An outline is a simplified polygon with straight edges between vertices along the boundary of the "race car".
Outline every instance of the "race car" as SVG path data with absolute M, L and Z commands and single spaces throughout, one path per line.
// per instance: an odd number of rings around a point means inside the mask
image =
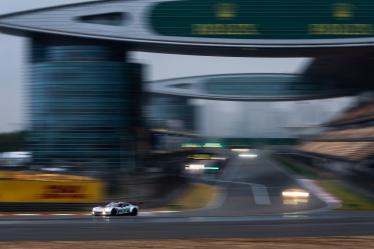
M 124 215 L 137 216 L 139 208 L 135 205 L 129 203 L 123 202 L 112 202 L 103 207 L 94 207 L 92 210 L 92 215 L 97 216 L 111 216 Z
M 288 205 L 294 205 L 307 204 L 309 201 L 310 193 L 302 189 L 287 189 L 282 192 L 283 202 L 283 204 Z

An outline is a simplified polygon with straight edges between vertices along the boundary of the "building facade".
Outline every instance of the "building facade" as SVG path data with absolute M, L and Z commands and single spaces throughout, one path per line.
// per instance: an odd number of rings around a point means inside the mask
M 141 65 L 126 63 L 126 49 L 110 44 L 95 44 L 82 40 L 67 40 L 48 37 L 47 39 L 39 37 L 32 42 L 30 61 L 30 83 L 27 90 L 31 96 L 30 107 L 31 128 L 29 132 L 28 141 L 29 148 L 33 153 L 34 162 L 42 164 L 57 162 L 65 162 L 78 164 L 100 163 L 110 167 L 119 168 L 130 168 L 133 163 L 133 143 L 135 139 L 134 129 L 141 124 L 140 117 L 141 116 L 139 99 L 141 83 Z

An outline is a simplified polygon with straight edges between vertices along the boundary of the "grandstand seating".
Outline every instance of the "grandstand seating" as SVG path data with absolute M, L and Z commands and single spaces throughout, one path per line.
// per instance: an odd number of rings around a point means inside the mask
M 356 120 L 356 119 L 360 119 L 374 116 L 374 102 L 370 102 L 365 104 L 357 106 L 353 108 L 352 108 L 336 119 L 330 122 L 330 124 L 335 124 L 344 123 Z
M 355 120 L 360 120 L 373 117 L 374 120 L 374 102 L 369 102 L 352 108 L 333 121 L 329 122 L 329 126 L 335 130 L 325 132 L 316 137 L 311 139 L 297 148 L 304 152 L 312 153 L 329 156 L 350 160 L 357 161 L 366 160 L 370 158 L 374 158 L 374 126 L 370 125 L 366 127 L 360 127 L 363 123 L 357 123 L 358 128 L 344 128 L 344 124 L 348 122 L 355 123 Z M 341 128 L 336 131 L 336 124 Z
M 309 152 L 314 153 L 331 156 L 344 158 L 350 160 L 364 160 L 374 156 L 374 142 L 368 142 L 308 142 L 303 145 L 298 149 L 300 149 L 305 152 Z
M 360 138 L 364 139 L 373 138 L 374 140 L 374 126 L 370 126 L 370 127 L 359 128 L 351 129 L 340 130 L 330 131 L 326 132 L 315 138 L 315 140 L 324 140 L 345 139 L 360 139 Z

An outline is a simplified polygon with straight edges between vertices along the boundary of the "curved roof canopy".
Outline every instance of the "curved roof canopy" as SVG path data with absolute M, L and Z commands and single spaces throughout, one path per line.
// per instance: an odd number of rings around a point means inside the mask
M 337 88 L 333 82 L 323 81 L 317 82 L 306 78 L 301 75 L 289 74 L 229 74 L 225 75 L 215 75 L 199 76 L 166 80 L 149 83 L 144 86 L 146 92 L 157 94 L 174 95 L 195 98 L 222 100 L 253 101 L 269 101 L 314 99 L 344 96 L 350 93 L 352 89 L 344 88 L 344 86 Z
M 168 51 L 185 53 L 245 55 L 260 53 L 265 50 L 280 51 L 285 54 L 304 54 L 308 49 L 323 48 L 333 48 L 339 51 L 339 47 L 366 47 L 374 44 L 374 6 L 371 0 L 356 0 L 349 3 L 332 0 L 284 0 L 280 1 L 266 0 L 229 0 L 225 1 L 217 0 L 117 0 L 113 1 L 101 1 L 55 7 L 16 13 L 0 17 L 0 29 L 6 32 L 28 35 L 34 32 L 130 42 L 137 45 L 139 49 Z M 272 52 L 273 57 L 277 53 Z M 287 48 L 292 50 L 283 50 Z

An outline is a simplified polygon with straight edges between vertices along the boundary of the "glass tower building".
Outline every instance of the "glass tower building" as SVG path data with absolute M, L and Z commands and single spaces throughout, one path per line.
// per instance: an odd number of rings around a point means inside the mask
M 31 127 L 28 138 L 28 142 L 35 163 L 47 164 L 59 161 L 77 164 L 99 164 L 105 167 L 131 169 L 133 162 L 133 145 L 134 139 L 133 130 L 140 124 L 139 97 L 133 94 L 140 94 L 141 88 L 141 67 L 126 62 L 126 50 L 113 45 L 91 44 L 84 42 L 70 42 L 66 44 L 62 41 L 34 39 L 32 46 L 31 65 L 31 80 L 29 85 L 30 103 L 30 123 Z

